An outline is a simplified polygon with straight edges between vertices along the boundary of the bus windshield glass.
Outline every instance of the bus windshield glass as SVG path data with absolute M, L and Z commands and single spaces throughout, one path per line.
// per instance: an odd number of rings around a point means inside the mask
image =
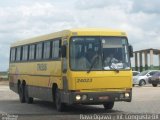
M 130 61 L 128 51 L 128 45 L 127 38 L 125 37 L 72 37 L 70 43 L 70 66 L 72 70 L 84 71 L 93 70 L 125 70 L 130 69 Z

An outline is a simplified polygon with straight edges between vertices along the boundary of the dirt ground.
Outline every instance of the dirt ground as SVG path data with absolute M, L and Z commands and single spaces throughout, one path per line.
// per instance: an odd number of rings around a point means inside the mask
M 9 81 L 7 80 L 0 80 L 0 85 L 9 85 Z

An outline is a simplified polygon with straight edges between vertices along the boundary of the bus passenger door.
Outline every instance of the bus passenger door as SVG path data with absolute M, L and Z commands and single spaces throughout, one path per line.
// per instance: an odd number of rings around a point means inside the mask
M 67 75 L 67 51 L 68 47 L 67 40 L 62 40 L 63 42 L 61 49 L 62 57 L 62 88 L 65 92 L 66 91 L 68 90 L 68 86 Z

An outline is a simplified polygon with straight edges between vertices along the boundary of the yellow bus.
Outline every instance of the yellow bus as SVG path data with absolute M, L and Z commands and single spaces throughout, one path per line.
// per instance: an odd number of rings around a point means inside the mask
M 132 96 L 132 72 L 131 68 L 130 59 L 133 55 L 133 50 L 131 45 L 129 45 L 127 37 L 125 32 L 117 30 L 89 28 L 84 29 L 71 29 L 53 33 L 28 39 L 11 44 L 10 55 L 9 75 L 10 85 L 10 89 L 19 94 L 20 102 L 23 103 L 33 103 L 33 99 L 36 98 L 48 101 L 53 101 L 55 104 L 58 111 L 64 111 L 65 105 L 78 104 L 103 104 L 105 109 L 112 109 L 114 105 L 114 102 L 119 101 L 131 102 Z

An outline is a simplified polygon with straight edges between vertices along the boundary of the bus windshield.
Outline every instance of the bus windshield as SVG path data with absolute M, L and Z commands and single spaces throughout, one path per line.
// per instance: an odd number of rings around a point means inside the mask
M 70 43 L 70 64 L 71 70 L 78 70 L 87 71 L 91 69 L 92 70 L 123 70 L 130 69 L 130 63 L 128 51 L 128 45 L 127 38 L 125 37 L 72 37 Z

